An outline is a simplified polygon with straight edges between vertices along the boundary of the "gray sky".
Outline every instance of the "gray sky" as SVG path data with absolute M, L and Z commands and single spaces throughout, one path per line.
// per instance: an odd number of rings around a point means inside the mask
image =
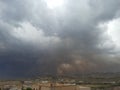
M 78 74 L 82 72 L 116 72 L 120 71 L 120 30 L 120 0 L 0 0 L 0 78 L 19 77 L 25 77 L 44 74 L 60 74 L 58 75 L 67 74 Z

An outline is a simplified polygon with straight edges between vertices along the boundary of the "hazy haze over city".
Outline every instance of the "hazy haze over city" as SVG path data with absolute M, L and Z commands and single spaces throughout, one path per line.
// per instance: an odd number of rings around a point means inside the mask
M 56 74 L 60 75 L 67 74 L 77 74 L 85 72 L 120 72 L 120 0 L 0 0 L 0 78 L 26 77 L 30 77 L 34 76 L 47 74 L 51 74 L 55 75 Z

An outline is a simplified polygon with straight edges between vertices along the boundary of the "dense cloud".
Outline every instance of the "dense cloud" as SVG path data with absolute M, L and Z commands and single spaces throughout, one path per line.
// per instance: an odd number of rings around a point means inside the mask
M 52 7 L 49 6 L 50 2 L 48 4 L 47 0 L 11 0 L 13 1 L 7 0 L 1 0 L 0 3 L 1 8 L 0 9 L 0 77 L 4 78 L 8 77 L 30 77 L 39 75 L 52 74 L 78 74 L 82 72 L 116 72 L 120 70 L 119 62 L 120 45 L 119 38 L 119 30 L 120 20 L 120 0 L 62 0 L 64 4 L 59 5 L 58 7 L 56 3 L 51 4 Z

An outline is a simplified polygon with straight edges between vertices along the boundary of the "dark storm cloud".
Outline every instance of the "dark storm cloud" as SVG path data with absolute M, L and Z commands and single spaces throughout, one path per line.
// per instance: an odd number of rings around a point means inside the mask
M 105 0 L 107 1 L 101 0 L 66 0 L 64 4 L 61 8 L 52 9 L 48 8 L 46 3 L 42 0 L 41 1 L 35 0 L 20 0 L 22 1 L 16 0 L 1 0 L 0 3 L 1 6 L 0 11 L 0 72 L 0 77 L 25 77 L 44 74 L 55 74 L 80 73 L 84 71 L 86 72 L 97 71 L 118 71 L 114 68 L 119 67 L 118 72 L 120 68 L 118 64 L 119 60 L 114 51 L 115 46 L 111 44 L 106 47 L 106 42 L 110 41 L 106 34 L 106 30 L 99 29 L 99 24 L 107 22 L 115 18 L 119 18 L 118 12 L 119 14 L 120 5 L 119 7 L 120 1 L 118 0 Z M 114 57 L 111 56 L 114 55 Z

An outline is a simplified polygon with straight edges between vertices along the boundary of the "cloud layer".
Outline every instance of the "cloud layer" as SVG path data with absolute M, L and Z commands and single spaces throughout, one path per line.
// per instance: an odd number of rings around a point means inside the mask
M 29 77 L 38 75 L 53 74 L 78 74 L 82 72 L 116 72 L 120 70 L 120 63 L 119 59 L 120 49 L 119 35 L 120 13 L 120 1 L 118 0 L 63 0 L 62 4 L 57 7 L 54 3 L 49 4 L 54 6 L 51 9 L 47 0 L 11 0 L 13 1 L 7 0 L 1 0 L 0 3 L 1 8 L 0 9 L 0 77 L 4 78 L 9 77 Z

